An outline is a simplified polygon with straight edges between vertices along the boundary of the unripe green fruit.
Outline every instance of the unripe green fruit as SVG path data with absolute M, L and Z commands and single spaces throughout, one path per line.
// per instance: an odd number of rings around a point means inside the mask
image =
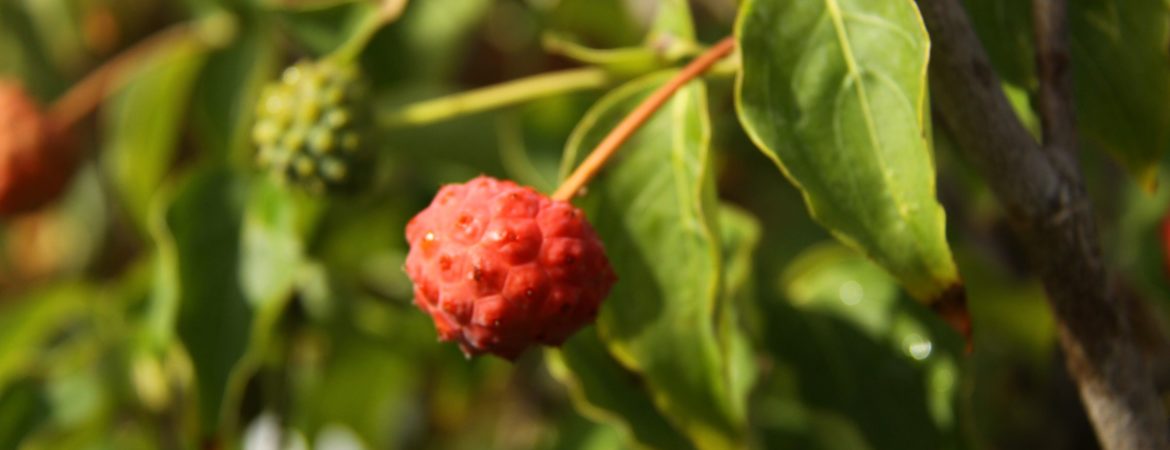
M 259 166 L 269 171 L 278 182 L 291 184 L 319 194 L 353 186 L 364 177 L 360 171 L 369 167 L 372 112 L 366 100 L 368 88 L 356 66 L 327 59 L 318 61 L 301 61 L 287 68 L 278 80 L 265 87 L 256 108 L 256 120 L 251 136 L 257 148 L 256 159 Z

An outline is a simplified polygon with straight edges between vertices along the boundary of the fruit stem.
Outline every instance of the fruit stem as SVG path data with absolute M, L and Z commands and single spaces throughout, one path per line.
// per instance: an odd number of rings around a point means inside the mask
M 332 53 L 330 57 L 343 62 L 352 62 L 364 49 L 376 33 L 384 26 L 398 19 L 404 11 L 408 0 L 382 0 L 376 10 L 364 16 L 356 28 L 355 32 Z
M 385 127 L 397 127 L 419 125 L 437 122 L 466 114 L 484 111 L 553 95 L 603 87 L 615 81 L 605 69 L 593 67 L 587 67 L 545 73 L 435 99 L 407 105 L 403 108 L 379 114 L 378 125 Z
M 550 198 L 559 201 L 569 201 L 598 173 L 608 159 L 676 92 L 683 86 L 703 73 L 713 65 L 735 49 L 735 37 L 727 37 L 717 43 L 686 66 L 674 77 L 644 100 L 618 124 L 561 185 Z
M 235 32 L 234 19 L 225 14 L 217 14 L 198 21 L 175 24 L 150 36 L 112 58 L 92 71 L 63 94 L 49 107 L 48 116 L 55 125 L 64 129 L 69 128 L 95 109 L 109 92 L 115 91 L 120 85 L 127 81 L 125 75 L 140 65 L 142 61 L 161 53 L 186 40 L 197 39 L 199 43 L 214 47 L 221 46 L 231 39 Z

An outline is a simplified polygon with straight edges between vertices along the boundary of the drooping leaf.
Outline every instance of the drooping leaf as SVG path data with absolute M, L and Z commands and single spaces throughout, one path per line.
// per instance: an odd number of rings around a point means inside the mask
M 628 371 L 609 354 L 593 329 L 586 329 L 574 336 L 559 350 L 551 350 L 546 353 L 552 374 L 568 387 L 575 407 L 591 419 L 616 425 L 641 444 L 651 448 L 674 449 L 691 448 L 690 442 L 662 416 L 645 390 L 638 374 Z M 743 302 L 752 301 L 751 257 L 759 238 L 759 226 L 749 214 L 734 207 L 723 205 L 719 210 L 723 255 L 726 260 L 723 299 L 719 304 L 719 343 L 733 362 L 727 367 L 733 411 L 746 412 L 747 396 L 756 379 L 754 356 L 739 319 Z
M 546 353 L 551 373 L 562 383 L 567 386 L 574 405 L 583 415 L 599 422 L 615 425 L 641 445 L 656 449 L 687 449 L 693 447 L 684 435 L 659 412 L 650 396 L 643 387 L 644 381 L 638 375 L 627 370 L 609 354 L 594 328 L 588 328 L 579 332 L 564 344 L 560 350 L 550 350 Z
M 829 242 L 807 249 L 788 266 L 779 281 L 780 296 L 764 294 L 770 301 L 762 307 L 766 320 L 765 340 L 776 365 L 762 388 L 755 418 L 761 426 L 767 448 L 823 448 L 827 449 L 882 448 L 919 449 L 962 448 L 957 418 L 959 389 L 958 354 L 962 345 L 943 324 L 901 294 L 894 278 L 862 255 L 836 243 Z
M 1104 150 L 1120 162 L 1146 190 L 1152 190 L 1157 182 L 1157 166 L 1170 144 L 1170 78 L 1170 62 L 1167 58 L 1167 44 L 1170 40 L 1170 7 L 1162 0 L 1075 0 L 1069 2 L 1069 31 L 1078 124 L 1088 142 Z
M 729 448 L 743 444 L 743 414 L 735 409 L 729 374 L 738 370 L 720 345 L 716 314 L 723 289 L 721 282 L 722 268 L 715 193 L 709 158 L 710 127 L 707 116 L 705 87 L 697 80 L 682 88 L 627 142 L 603 175 L 591 182 L 588 196 L 582 201 L 606 245 L 607 252 L 620 278 L 602 309 L 596 328 L 609 351 L 622 365 L 641 375 L 659 410 L 700 448 Z M 674 73 L 666 72 L 643 77 L 617 89 L 595 105 L 571 136 L 565 155 L 563 173 L 577 164 L 633 107 Z
M 205 47 L 193 37 L 174 42 L 170 48 L 160 51 L 133 74 L 123 91 L 110 100 L 103 112 L 105 127 L 105 140 L 102 155 L 103 165 L 128 212 L 140 228 L 145 228 L 146 217 L 150 201 L 171 167 L 178 150 L 179 139 L 186 108 L 195 79 L 206 58 Z
M 815 1 L 751 0 L 742 5 L 736 32 L 742 54 L 742 67 L 736 91 L 739 119 L 754 142 L 801 189 L 811 214 L 841 241 L 864 252 L 896 276 L 913 296 L 928 303 L 960 282 L 945 235 L 944 213 L 936 198 L 926 96 L 927 35 L 912 1 L 825 0 Z
M 194 365 L 199 395 L 198 403 L 204 434 L 209 434 L 221 426 L 224 404 L 233 370 L 248 348 L 250 326 L 255 315 L 248 305 L 239 276 L 238 261 L 242 211 L 246 195 L 246 186 L 242 178 L 227 170 L 212 166 L 196 172 L 177 188 L 172 202 L 165 208 L 164 223 L 172 246 L 171 255 L 160 258 L 160 274 L 156 282 L 168 286 L 156 286 L 156 296 L 152 302 L 169 300 L 157 297 L 160 292 L 170 292 L 177 304 L 165 307 L 173 309 L 173 324 Z
M 738 414 L 746 414 L 749 394 L 757 379 L 757 368 L 750 339 L 745 331 L 748 327 L 744 316 L 752 311 L 751 305 L 755 302 L 753 256 L 760 240 L 760 227 L 755 218 L 745 211 L 723 203 L 719 209 L 719 226 L 721 237 L 722 254 L 724 262 L 722 283 L 723 293 L 717 309 L 719 337 L 723 351 L 730 362 L 726 367 L 732 411 Z M 741 415 L 735 419 L 740 422 L 746 421 L 746 417 Z

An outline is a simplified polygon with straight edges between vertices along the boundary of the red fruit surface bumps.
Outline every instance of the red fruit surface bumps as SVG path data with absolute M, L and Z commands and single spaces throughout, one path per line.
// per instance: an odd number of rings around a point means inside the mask
M 58 196 L 67 185 L 73 171 L 74 157 L 66 132 L 53 124 L 44 114 L 35 100 L 29 97 L 20 84 L 0 79 L 0 216 L 8 216 L 25 212 L 42 206 Z
M 441 341 L 457 341 L 468 357 L 488 352 L 512 360 L 534 343 L 557 346 L 584 325 L 591 323 L 616 279 L 600 240 L 580 210 L 565 202 L 554 201 L 532 189 L 482 175 L 464 184 L 444 185 L 430 205 L 411 220 L 405 231 L 410 248 L 405 270 L 414 283 L 414 303 L 433 318 Z

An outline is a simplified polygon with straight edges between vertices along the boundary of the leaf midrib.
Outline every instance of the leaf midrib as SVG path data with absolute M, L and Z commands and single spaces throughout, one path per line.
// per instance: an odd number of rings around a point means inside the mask
M 882 179 L 889 190 L 899 216 L 904 223 L 911 223 L 909 216 L 905 208 L 905 201 L 901 196 L 899 190 L 891 188 L 894 184 L 889 175 L 888 164 L 881 151 L 881 144 L 877 134 L 876 126 L 866 92 L 849 39 L 838 0 L 824 0 L 827 12 L 833 25 L 835 34 L 842 52 L 848 72 L 847 76 L 857 85 L 857 94 L 863 113 L 866 125 L 866 129 L 873 152 L 874 157 L 880 169 Z

